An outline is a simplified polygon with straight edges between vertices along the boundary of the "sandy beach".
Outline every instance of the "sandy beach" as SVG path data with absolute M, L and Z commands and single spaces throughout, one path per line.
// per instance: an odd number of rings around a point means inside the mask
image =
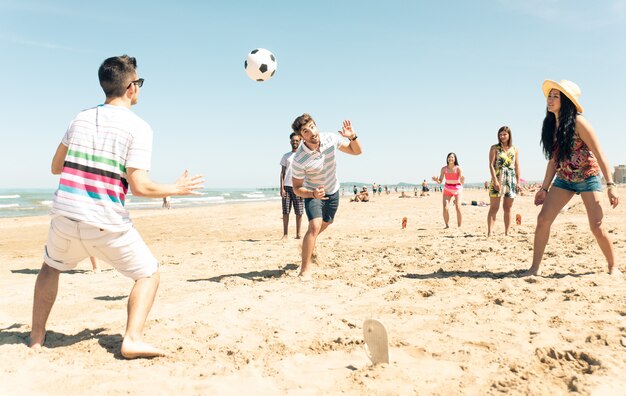
M 50 217 L 0 219 L 0 288 L 3 297 L 0 312 L 0 394 L 93 395 L 157 394 L 212 395 L 248 394 L 261 395 L 373 394 L 378 395 L 558 395 L 563 394 L 626 395 L 626 280 L 608 275 L 605 261 L 589 229 L 582 200 L 576 196 L 554 224 L 539 277 L 519 278 L 530 265 L 535 220 L 538 210 L 531 196 L 517 197 L 512 213 L 522 215 L 522 225 L 512 225 L 511 235 L 504 237 L 501 209 L 492 238 L 486 238 L 487 207 L 471 206 L 471 201 L 488 201 L 485 191 L 465 191 L 464 227 L 443 229 L 440 192 L 424 198 L 399 199 L 397 194 L 377 196 L 367 203 L 349 203 L 349 196 L 342 197 L 335 223 L 318 240 L 319 263 L 312 282 L 299 282 L 300 241 L 295 239 L 295 220 L 291 216 L 289 241 L 282 242 L 280 201 L 185 209 L 132 211 L 135 225 L 161 263 L 161 285 L 146 325 L 145 340 L 167 351 L 169 356 L 146 360 L 124 360 L 119 351 L 126 320 L 126 299 L 133 282 L 104 264 L 102 273 L 91 273 L 88 259 L 69 273 L 62 274 L 58 296 L 49 320 L 46 347 L 39 351 L 27 349 L 34 282 L 40 266 Z M 373 366 L 364 351 L 363 320 L 375 317 L 387 326 L 391 363 Z M 613 239 L 622 272 L 626 255 L 626 202 L 612 210 L 603 194 L 604 220 Z M 400 223 L 406 215 L 409 225 L 403 230 Z M 457 224 L 453 210 L 450 224 Z

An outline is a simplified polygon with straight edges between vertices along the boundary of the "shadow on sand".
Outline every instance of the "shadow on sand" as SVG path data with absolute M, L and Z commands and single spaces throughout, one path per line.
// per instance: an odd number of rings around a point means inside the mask
M 526 269 L 522 270 L 515 270 L 503 272 L 479 271 L 446 271 L 440 268 L 438 271 L 427 274 L 410 274 L 402 275 L 406 278 L 413 279 L 432 279 L 457 277 L 497 279 L 508 278 L 522 278 L 522 274 L 526 273 Z M 538 278 L 543 278 L 558 279 L 568 277 L 579 277 L 596 274 L 593 272 L 586 272 L 584 273 L 556 273 L 548 275 L 541 275 L 534 277 L 523 277 L 527 282 L 531 283 Z
M 48 330 L 46 333 L 44 347 L 50 349 L 66 347 L 91 339 L 96 339 L 101 346 L 114 356 L 115 359 L 125 360 L 120 351 L 123 338 L 120 334 L 104 334 L 105 328 L 98 328 L 96 329 L 85 329 L 78 333 L 73 335 L 68 335 Z M 12 329 L 22 328 L 27 325 L 17 323 L 0 330 L 0 346 L 7 345 L 15 345 L 22 344 L 28 347 L 30 339 L 30 331 L 18 331 Z
M 213 277 L 209 278 L 199 279 L 190 279 L 186 281 L 191 282 L 202 282 L 207 281 L 216 282 L 220 283 L 223 279 L 233 277 L 238 277 L 250 280 L 257 281 L 264 281 L 273 278 L 279 278 L 285 275 L 287 270 L 296 270 L 299 266 L 295 264 L 291 263 L 286 265 L 281 269 L 271 270 L 253 271 L 245 273 L 226 274 Z

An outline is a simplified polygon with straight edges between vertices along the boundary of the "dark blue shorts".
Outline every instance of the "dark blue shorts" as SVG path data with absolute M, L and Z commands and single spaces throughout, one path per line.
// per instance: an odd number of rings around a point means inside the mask
M 324 196 L 329 199 L 324 200 L 311 198 L 305 198 L 304 203 L 306 214 L 309 221 L 321 217 L 325 223 L 332 223 L 339 205 L 339 190 L 333 194 Z
M 579 195 L 582 192 L 602 192 L 602 187 L 601 178 L 598 174 L 597 176 L 592 176 L 588 178 L 581 182 L 572 182 L 566 181 L 557 177 L 553 183 L 552 187 L 557 187 L 565 190 L 574 192 Z

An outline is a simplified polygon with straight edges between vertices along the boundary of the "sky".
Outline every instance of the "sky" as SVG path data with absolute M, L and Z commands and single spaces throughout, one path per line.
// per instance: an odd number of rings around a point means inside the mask
M 378 184 L 417 183 L 439 173 L 449 152 L 455 152 L 469 184 L 489 180 L 488 153 L 502 125 L 510 126 L 519 154 L 522 179 L 542 180 L 547 166 L 539 141 L 546 105 L 540 86 L 545 79 L 576 81 L 582 91 L 581 102 L 611 166 L 626 163 L 626 136 L 623 118 L 626 88 L 626 0 L 492 0 L 460 1 L 391 0 L 245 1 L 62 1 L 0 0 L 0 121 L 0 188 L 55 188 L 59 178 L 50 173 L 51 159 L 70 121 L 79 111 L 105 102 L 97 77 L 98 66 L 109 56 L 128 54 L 137 58 L 139 76 L 146 79 L 135 112 L 152 126 L 154 137 L 151 176 L 156 182 L 173 183 L 184 170 L 205 175 L 207 188 L 278 187 L 281 158 L 289 149 L 290 123 L 303 112 L 311 114 L 322 132 L 337 133 L 344 119 L 351 120 L 363 148 L 362 156 L 338 155 L 338 179 Z M 279 64 L 275 76 L 265 83 L 249 80 L 243 66 L 247 53 L 256 47 L 272 50 Z

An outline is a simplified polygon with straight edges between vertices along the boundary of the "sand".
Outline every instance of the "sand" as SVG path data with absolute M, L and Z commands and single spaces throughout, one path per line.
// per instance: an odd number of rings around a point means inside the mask
M 28 348 L 33 287 L 38 272 L 50 218 L 46 217 L 0 219 L 0 357 L 0 394 L 95 395 L 155 394 L 356 395 L 449 395 L 508 394 L 557 395 L 572 392 L 601 395 L 626 394 L 626 280 L 606 275 L 606 263 L 589 229 L 582 201 L 576 196 L 554 224 L 544 259 L 542 277 L 522 278 L 517 276 L 529 267 L 537 208 L 529 196 L 517 198 L 512 212 L 522 214 L 522 225 L 512 225 L 511 235 L 504 237 L 501 211 L 492 238 L 486 238 L 487 207 L 463 205 L 464 227 L 443 229 L 440 192 L 424 198 L 399 199 L 397 194 L 377 196 L 368 203 L 351 203 L 343 196 L 336 221 L 317 241 L 321 264 L 314 267 L 314 282 L 299 282 L 297 275 L 301 256 L 292 216 L 289 240 L 283 243 L 280 201 L 132 213 L 136 226 L 161 263 L 161 285 L 145 329 L 145 340 L 167 351 L 169 356 L 151 359 L 124 360 L 119 351 L 126 320 L 126 297 L 133 283 L 104 264 L 102 273 L 91 273 L 88 259 L 61 277 L 58 297 L 49 319 L 46 348 L 35 352 Z M 362 321 L 376 318 L 387 326 L 391 363 L 373 366 L 364 351 Z M 604 195 L 605 220 L 624 272 L 626 203 L 611 210 Z M 464 202 L 488 200 L 484 191 L 465 192 Z M 400 228 L 404 216 L 408 217 L 407 229 Z

